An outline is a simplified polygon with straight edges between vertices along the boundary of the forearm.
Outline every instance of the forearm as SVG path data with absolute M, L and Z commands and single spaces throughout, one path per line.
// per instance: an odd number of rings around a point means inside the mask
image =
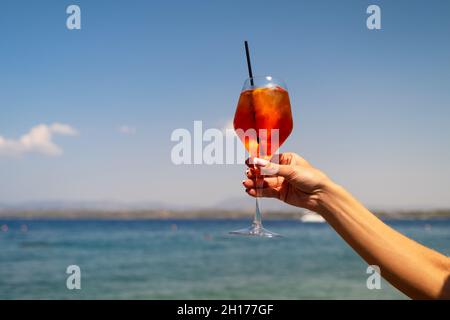
M 341 187 L 330 182 L 324 189 L 320 196 L 320 212 L 328 222 L 357 253 L 370 264 L 379 266 L 383 277 L 401 291 L 412 298 L 424 299 L 431 298 L 450 298 L 448 283 L 450 275 L 450 259 L 434 251 L 423 246 L 392 229 L 370 212 L 350 194 Z

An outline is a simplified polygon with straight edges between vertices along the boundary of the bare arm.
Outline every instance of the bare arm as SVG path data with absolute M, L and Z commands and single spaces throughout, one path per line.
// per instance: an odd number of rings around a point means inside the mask
M 379 266 L 383 277 L 402 292 L 414 299 L 450 299 L 450 258 L 426 247 L 406 237 L 388 226 L 375 216 L 342 187 L 334 183 L 325 175 L 296 154 L 284 154 L 275 159 L 280 165 L 259 160 L 255 161 L 262 174 L 267 174 L 264 187 L 261 192 L 262 196 L 277 198 L 290 204 L 309 209 L 320 213 L 327 221 L 354 250 L 369 264 Z M 256 192 L 254 185 L 255 169 L 250 169 L 247 173 L 248 179 L 243 182 L 248 194 L 255 196 Z
M 320 202 L 322 215 L 341 236 L 362 258 L 370 264 L 379 265 L 382 276 L 398 289 L 413 299 L 450 298 L 450 291 L 447 283 L 450 279 L 450 259 L 437 252 L 426 247 L 406 237 L 388 226 L 369 211 L 350 194 L 341 187 L 330 182 L 326 187 L 321 195 Z

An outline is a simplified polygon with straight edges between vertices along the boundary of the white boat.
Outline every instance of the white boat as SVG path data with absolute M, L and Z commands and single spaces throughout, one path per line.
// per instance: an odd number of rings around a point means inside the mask
M 300 217 L 300 221 L 306 223 L 324 223 L 325 221 L 325 219 L 320 215 L 310 211 L 308 211 Z

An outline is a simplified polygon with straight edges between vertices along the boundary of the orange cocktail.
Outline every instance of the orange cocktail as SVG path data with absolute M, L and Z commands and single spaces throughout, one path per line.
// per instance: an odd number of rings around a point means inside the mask
M 281 87 L 282 86 L 272 86 L 243 90 L 240 95 L 237 108 L 234 119 L 234 127 L 239 137 L 244 144 L 251 156 L 267 158 L 271 156 L 284 142 L 292 131 L 293 125 L 289 96 L 288 91 Z

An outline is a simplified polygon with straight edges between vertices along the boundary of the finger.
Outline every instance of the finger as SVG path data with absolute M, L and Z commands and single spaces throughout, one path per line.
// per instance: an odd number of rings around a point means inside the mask
M 246 159 L 245 164 L 250 168 L 254 168 L 253 158 L 251 157 L 250 157 Z
M 256 182 L 255 181 L 250 179 L 245 179 L 247 180 L 243 180 L 242 183 L 243 185 L 246 189 L 255 188 L 256 184 Z
M 257 157 L 250 157 L 246 159 L 245 164 L 250 168 L 255 168 L 255 162 L 254 162 Z M 260 159 L 262 159 L 261 157 Z
M 261 175 L 260 169 L 248 168 L 245 173 L 248 178 L 250 179 L 254 179 L 259 175 Z M 265 178 L 272 177 L 276 177 L 276 175 L 269 175 L 265 174 L 264 176 Z
M 277 178 L 273 177 L 275 178 L 265 178 L 262 183 L 262 186 L 263 188 L 267 187 L 274 188 L 278 186 L 278 183 Z M 242 183 L 243 184 L 245 188 L 256 188 L 257 184 L 255 180 L 256 179 L 245 179 L 247 180 L 243 180 Z M 258 188 L 259 188 L 261 183 L 258 179 Z
M 271 157 L 270 161 L 277 164 L 288 165 L 286 164 L 295 165 L 299 165 L 305 167 L 312 167 L 304 158 L 294 153 L 287 152 L 287 153 L 276 154 Z
M 266 175 L 276 175 L 281 176 L 289 180 L 290 179 L 295 175 L 295 170 L 293 166 L 291 165 L 282 165 L 270 162 L 264 159 L 256 158 L 254 158 L 253 161 L 256 166 L 261 170 L 261 174 Z
M 248 168 L 246 171 L 246 176 L 251 179 L 255 179 L 256 177 L 261 176 L 261 170 L 258 168 Z M 265 177 L 269 177 L 268 175 L 264 175 Z
M 264 188 L 256 190 L 255 188 L 249 188 L 244 191 L 248 192 L 246 193 L 253 197 L 260 197 L 275 198 L 279 198 L 279 191 L 273 188 Z
M 246 176 L 250 179 L 255 179 L 256 177 L 256 170 L 252 168 L 250 168 L 246 170 Z

